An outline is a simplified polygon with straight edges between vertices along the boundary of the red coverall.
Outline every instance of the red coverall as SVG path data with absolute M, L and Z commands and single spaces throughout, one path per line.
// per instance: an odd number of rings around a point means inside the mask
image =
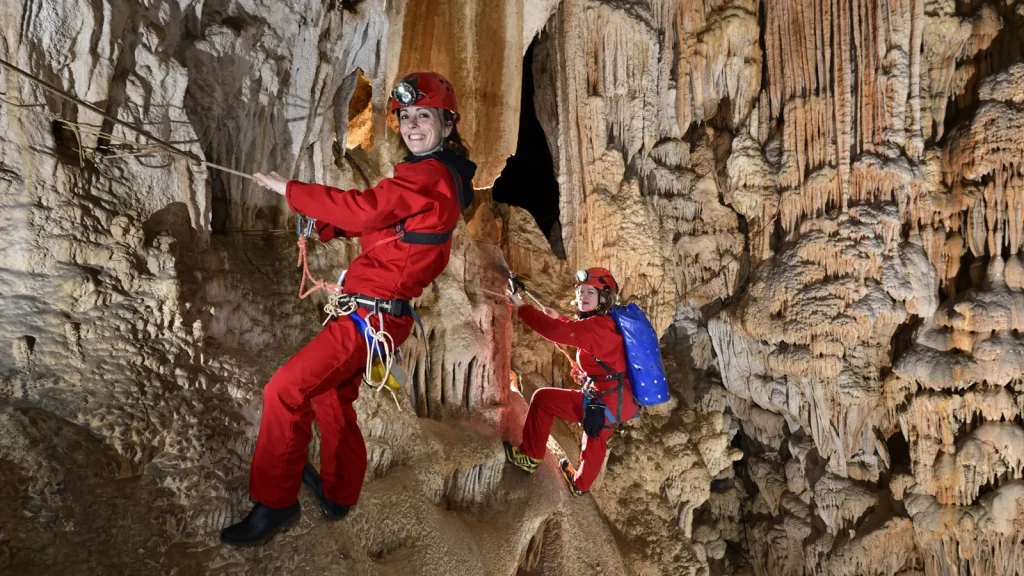
M 321 431 L 321 470 L 324 495 L 335 504 L 356 505 L 367 468 L 366 449 L 352 403 L 357 399 L 367 357 L 366 340 L 349 317 L 334 320 L 275 372 L 264 390 L 262 418 L 250 472 L 250 496 L 270 508 L 288 507 L 298 498 L 314 414 Z M 455 228 L 461 213 L 456 184 L 447 166 L 435 158 L 397 164 L 394 176 L 365 191 L 336 189 L 327 186 L 290 181 L 285 195 L 290 209 L 316 219 L 322 242 L 338 236 L 361 237 L 362 253 L 352 261 L 344 279 L 344 293 L 357 293 L 377 298 L 410 300 L 421 295 L 423 289 L 443 271 L 450 257 L 451 239 L 440 245 L 409 244 L 399 241 L 377 244 L 396 235 L 394 225 L 405 217 L 407 230 L 419 232 L 443 232 Z M 398 347 L 409 337 L 414 321 L 409 316 L 398 318 L 384 314 L 385 327 Z M 366 319 L 375 330 L 381 328 L 376 316 Z M 365 319 L 369 310 L 357 310 Z
M 571 320 L 564 317 L 553 319 L 531 305 L 524 304 L 518 310 L 519 317 L 540 335 L 553 342 L 578 348 L 577 361 L 583 371 L 592 378 L 599 393 L 613 389 L 618 385 L 618 380 L 598 380 L 608 374 L 593 358 L 598 357 L 615 372 L 626 372 L 626 362 L 623 342 L 612 317 L 598 314 L 582 320 Z M 524 426 L 520 449 L 529 457 L 539 460 L 545 456 L 547 442 L 554 416 L 568 421 L 583 422 L 584 391 L 555 388 L 540 388 L 532 396 Z M 581 461 L 574 478 L 575 488 L 586 493 L 599 473 L 607 452 L 607 441 L 615 431 L 605 428 L 598 439 L 583 435 Z M 634 401 L 629 380 L 623 375 L 622 405 L 620 422 L 633 418 L 638 409 Z M 620 393 L 614 392 L 600 397 L 601 401 L 615 413 Z

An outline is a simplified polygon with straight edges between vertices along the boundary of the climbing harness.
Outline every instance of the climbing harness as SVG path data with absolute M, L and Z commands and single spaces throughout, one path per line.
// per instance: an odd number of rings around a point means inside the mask
M 603 392 L 598 392 L 592 386 L 591 391 L 592 398 L 591 401 L 597 400 L 598 402 L 603 397 L 617 392 L 617 405 L 614 415 L 609 407 L 605 407 L 606 416 L 612 425 L 604 427 L 620 434 L 625 434 L 624 424 L 621 420 L 622 408 L 622 398 L 625 386 L 624 376 L 625 372 L 614 372 L 610 367 L 597 357 L 593 356 L 595 361 L 609 374 L 595 379 L 605 381 L 617 380 L 617 386 Z M 586 408 L 588 401 L 587 395 L 585 393 L 584 408 Z M 635 418 L 639 416 L 639 410 L 634 417 Z
M 620 434 L 625 434 L 624 424 L 621 420 L 622 404 L 622 392 L 624 388 L 624 372 L 615 372 L 606 364 L 597 357 L 592 355 L 601 368 L 608 372 L 608 375 L 596 378 L 588 376 L 566 349 L 555 343 L 556 348 L 566 357 L 572 367 L 571 376 L 576 383 L 581 386 L 584 396 L 583 408 L 586 415 L 589 404 L 599 404 L 605 408 L 605 415 L 612 424 L 603 428 L 612 430 Z M 618 384 L 613 388 L 599 393 L 594 386 L 594 380 L 603 381 L 617 380 Z M 618 392 L 616 409 L 614 413 L 603 402 L 600 398 Z M 639 417 L 639 413 L 633 418 Z
M 398 405 L 395 389 L 400 389 L 402 382 L 392 375 L 396 368 L 395 359 L 400 359 L 392 337 L 384 329 L 384 314 L 399 317 L 408 316 L 412 318 L 419 330 L 424 343 L 427 371 L 429 375 L 429 352 L 426 348 L 426 333 L 421 319 L 414 309 L 407 301 L 399 299 L 385 300 L 358 294 L 343 294 L 332 299 L 341 314 L 335 317 L 348 316 L 354 321 L 367 341 L 367 365 L 363 379 L 365 383 L 379 391 L 386 386 Z M 363 308 L 370 311 L 368 317 L 376 315 L 380 329 L 374 330 L 367 320 L 355 313 L 357 308 Z M 374 360 L 379 360 L 380 368 L 376 368 Z M 404 372 L 399 372 L 398 377 L 404 376 Z
M 393 386 L 389 386 L 395 357 L 395 348 L 393 338 L 384 329 L 383 312 L 390 312 L 392 308 L 391 301 L 387 301 L 387 307 L 383 306 L 375 299 L 344 293 L 342 285 L 345 272 L 341 273 L 338 283 L 332 283 L 313 277 L 308 266 L 308 241 L 315 229 L 315 219 L 297 213 L 296 231 L 298 238 L 297 243 L 299 251 L 297 265 L 302 267 L 303 271 L 299 291 L 299 298 L 304 299 L 320 289 L 330 293 L 324 311 L 327 315 L 322 326 L 333 320 L 343 317 L 350 317 L 356 325 L 358 331 L 363 336 L 367 346 L 367 360 L 362 381 L 379 392 L 386 387 L 391 393 L 399 409 L 401 409 Z M 375 330 L 355 311 L 363 305 L 377 315 L 379 330 Z M 312 286 L 309 290 L 304 290 L 308 278 Z
M 300 300 L 319 290 L 324 290 L 330 294 L 323 311 L 328 315 L 322 325 L 343 317 L 349 317 L 355 324 L 367 343 L 367 361 L 362 381 L 377 391 L 387 388 L 401 411 L 396 393 L 407 379 L 405 374 L 394 360 L 402 361 L 399 352 L 395 346 L 393 338 L 384 328 L 384 314 L 399 317 L 408 316 L 413 318 L 424 344 L 426 371 L 430 372 L 430 358 L 426 343 L 427 336 L 421 318 L 409 302 L 399 299 L 382 299 L 355 293 L 344 293 L 342 284 L 344 279 L 345 271 L 341 273 L 337 284 L 314 278 L 309 269 L 307 244 L 315 228 L 315 219 L 298 214 L 296 228 L 299 252 L 297 266 L 302 266 L 303 272 L 299 290 Z M 367 320 L 356 313 L 359 307 L 369 310 L 368 317 L 377 316 L 379 329 L 374 329 Z M 374 245 L 371 250 L 385 242 L 403 239 L 400 235 Z M 421 237 L 414 237 L 407 243 L 435 243 L 431 242 L 415 242 Z M 308 279 L 312 286 L 309 290 L 304 289 Z M 429 237 L 429 233 L 414 233 Z
M 324 310 L 328 316 L 324 323 L 345 316 L 350 316 L 356 323 L 367 342 L 367 363 L 363 381 L 378 391 L 387 387 L 398 405 L 396 393 L 401 387 L 401 382 L 391 374 L 397 370 L 399 376 L 405 375 L 394 361 L 398 351 L 391 336 L 384 329 L 383 314 L 389 314 L 395 317 L 411 316 L 416 324 L 423 342 L 426 375 L 430 375 L 430 358 L 426 332 L 421 319 L 414 309 L 407 301 L 399 299 L 385 300 L 359 294 L 345 294 L 342 286 L 344 270 L 336 284 L 314 278 L 308 269 L 307 244 L 315 228 L 315 220 L 299 214 L 296 227 L 298 236 L 299 260 L 297 264 L 303 266 L 303 274 L 299 292 L 300 299 L 322 289 L 331 294 Z M 391 242 L 402 242 L 407 244 L 439 246 L 449 242 L 456 227 L 440 232 L 411 231 L 406 229 L 407 219 L 402 219 L 394 227 L 394 236 L 382 239 L 361 253 L 365 254 Z M 464 209 L 472 193 L 465 190 L 462 179 L 455 168 L 441 156 L 433 156 L 447 168 L 453 177 L 460 206 Z M 370 314 L 377 316 L 379 329 L 375 330 L 361 317 L 353 312 L 360 307 L 370 310 Z M 313 286 L 305 292 L 305 285 L 307 278 Z M 428 158 L 424 156 L 412 161 L 417 161 Z
M 385 300 L 358 294 L 346 294 L 342 286 L 344 270 L 336 284 L 314 278 L 308 268 L 308 241 L 315 229 L 315 220 L 298 213 L 296 226 L 298 253 L 297 266 L 301 266 L 303 270 L 298 296 L 302 299 L 321 289 L 331 294 L 323 310 L 328 314 L 325 323 L 343 316 L 351 316 L 366 339 L 368 353 L 364 381 L 378 391 L 387 386 L 398 404 L 395 391 L 402 386 L 392 374 L 397 366 L 394 361 L 397 353 L 393 339 L 383 328 L 383 314 L 389 314 L 396 317 L 409 316 L 413 318 L 419 330 L 424 346 L 426 375 L 430 375 L 430 357 L 427 345 L 427 334 L 419 316 L 408 302 L 399 299 Z M 361 253 L 365 254 L 389 243 L 398 242 L 416 245 L 439 246 L 449 242 L 456 227 L 440 232 L 428 232 L 408 230 L 406 226 L 407 219 L 403 219 L 394 225 L 394 235 L 379 241 Z M 455 168 L 441 155 L 421 156 L 410 161 L 414 162 L 433 157 L 442 163 L 452 175 L 460 205 L 464 210 L 472 197 L 472 191 L 466 191 L 462 179 Z M 358 307 L 366 308 L 378 318 L 379 329 L 375 330 L 361 317 L 354 313 Z M 311 284 L 311 288 L 305 289 L 307 281 Z

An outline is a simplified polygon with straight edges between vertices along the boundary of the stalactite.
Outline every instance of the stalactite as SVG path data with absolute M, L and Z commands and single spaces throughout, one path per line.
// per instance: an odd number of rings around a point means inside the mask
M 824 521 L 829 530 L 830 534 L 838 534 L 845 526 L 861 517 L 868 508 L 878 503 L 878 496 L 873 492 L 860 483 L 827 473 L 814 487 L 815 499 L 819 514 Z

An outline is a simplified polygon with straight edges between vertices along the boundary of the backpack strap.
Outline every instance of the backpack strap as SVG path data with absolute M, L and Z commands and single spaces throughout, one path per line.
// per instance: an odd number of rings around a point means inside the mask
M 613 424 L 621 426 L 622 402 L 622 398 L 624 391 L 624 372 L 614 372 L 608 365 L 592 354 L 592 356 L 602 369 L 604 369 L 609 374 L 601 379 L 606 381 L 611 380 L 617 380 L 618 384 L 615 388 L 599 393 L 598 397 L 607 395 L 618 392 L 617 401 L 617 405 L 614 417 L 609 414 L 608 415 Z M 617 426 L 606 426 L 607 429 L 615 429 Z

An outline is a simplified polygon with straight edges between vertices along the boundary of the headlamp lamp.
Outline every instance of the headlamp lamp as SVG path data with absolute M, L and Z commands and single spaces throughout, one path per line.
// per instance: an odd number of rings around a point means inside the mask
M 403 80 L 396 85 L 392 92 L 392 97 L 403 106 L 410 106 L 416 101 L 418 93 L 417 89 L 410 83 Z
M 578 270 L 575 274 L 576 281 L 581 283 L 586 281 L 590 278 L 586 270 Z

